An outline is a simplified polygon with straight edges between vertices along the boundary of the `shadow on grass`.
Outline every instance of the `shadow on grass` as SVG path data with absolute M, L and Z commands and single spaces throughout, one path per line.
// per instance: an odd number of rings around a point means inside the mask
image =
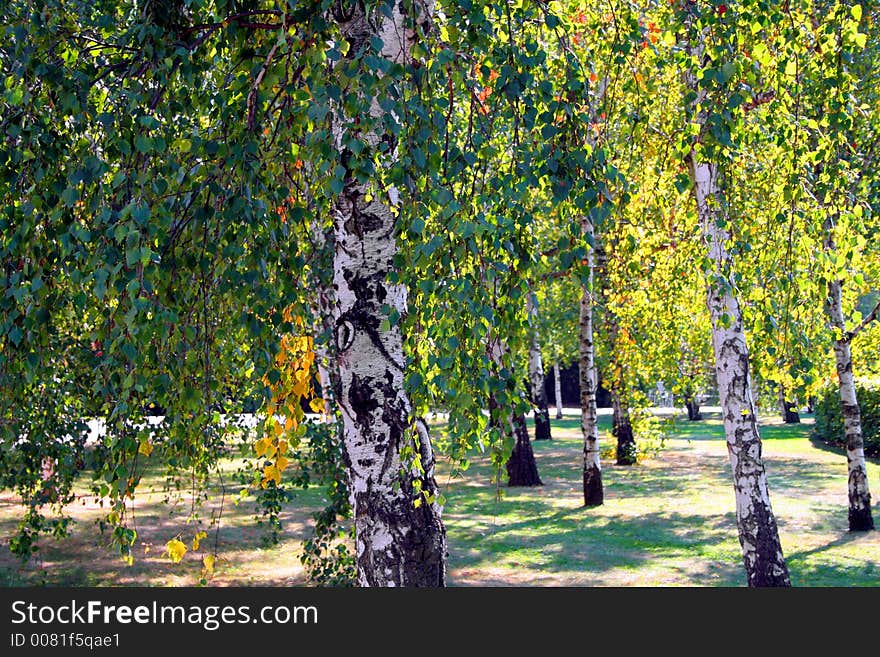
M 794 586 L 840 586 L 843 581 L 849 586 L 880 586 L 880 566 L 877 562 L 854 555 L 854 551 L 850 549 L 848 555 L 841 548 L 854 548 L 853 544 L 865 543 L 866 550 L 872 550 L 871 554 L 876 557 L 871 546 L 872 532 L 846 532 L 835 539 L 817 547 L 788 554 L 786 558 Z
M 846 449 L 838 445 L 827 442 L 820 437 L 816 435 L 811 431 L 807 436 L 812 446 L 823 452 L 834 454 L 840 456 L 845 462 L 846 456 Z M 866 455 L 866 461 L 875 464 L 880 465 L 880 456 L 872 456 Z
M 834 587 L 840 587 L 842 582 L 846 582 L 846 586 L 854 586 L 875 587 L 880 585 L 880 570 L 875 563 L 868 561 L 860 561 L 847 565 L 827 563 L 819 564 L 799 564 L 795 562 L 789 562 L 790 572 L 793 586 Z
M 702 420 L 694 421 L 689 421 L 685 418 L 679 417 L 671 424 L 669 432 L 676 438 L 697 441 L 725 440 L 724 428 L 721 414 L 717 412 L 704 412 Z M 763 417 L 759 424 L 759 429 L 762 440 L 778 440 L 801 439 L 806 438 L 812 427 L 811 416 L 805 416 L 806 422 L 795 424 L 781 424 Z
M 795 563 L 802 561 L 808 557 L 821 554 L 835 548 L 845 546 L 857 541 L 867 535 L 865 532 L 846 532 L 837 538 L 825 544 L 806 550 L 798 551 L 787 555 L 787 560 L 791 563 Z
M 664 463 L 662 468 L 648 467 L 643 464 L 632 466 L 620 466 L 603 461 L 603 482 L 607 496 L 652 498 L 691 491 L 727 482 L 730 478 L 728 461 L 725 457 L 704 459 L 699 464 L 699 470 L 694 469 L 692 460 L 681 461 L 674 458 L 680 450 L 668 449 L 657 458 Z M 564 488 L 566 493 L 580 487 L 582 476 L 582 455 L 578 439 L 563 438 L 550 441 L 532 442 L 539 473 L 546 486 L 534 488 L 510 488 L 506 486 L 507 475 L 502 471 L 502 495 L 507 500 L 532 490 L 540 492 Z M 495 486 L 489 482 L 494 475 L 483 459 L 474 459 L 465 479 L 451 478 L 441 475 L 439 481 L 444 493 L 450 500 L 450 508 L 477 513 L 485 513 L 488 505 L 494 504 Z
M 489 567 L 531 568 L 540 573 L 573 573 L 585 582 L 613 572 L 632 571 L 632 575 L 655 564 L 663 564 L 665 569 L 689 574 L 682 576 L 691 580 L 703 572 L 722 585 L 741 585 L 743 577 L 739 563 L 735 519 L 732 513 L 713 518 L 674 512 L 649 513 L 636 516 L 611 516 L 581 507 L 554 511 L 552 506 L 539 504 L 535 510 L 539 519 L 530 518 L 509 522 L 497 517 L 494 522 L 456 531 L 450 540 L 452 562 L 457 570 L 482 569 Z
M 772 493 L 784 495 L 790 494 L 800 496 L 813 493 L 824 492 L 824 488 L 835 485 L 841 472 L 830 468 L 822 469 L 816 467 L 815 463 L 807 461 L 780 457 L 765 457 L 765 464 L 768 480 Z M 840 467 L 845 475 L 846 465 L 844 461 Z

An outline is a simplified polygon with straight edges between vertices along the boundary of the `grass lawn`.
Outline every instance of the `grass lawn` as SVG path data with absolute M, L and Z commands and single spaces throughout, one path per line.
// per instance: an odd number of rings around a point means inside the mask
M 444 516 L 449 535 L 449 581 L 450 585 L 701 586 L 741 586 L 745 584 L 734 514 L 732 485 L 720 419 L 710 416 L 702 422 L 677 421 L 674 434 L 660 455 L 631 468 L 604 463 L 605 505 L 588 510 L 581 506 L 581 441 L 576 417 L 553 422 L 554 441 L 533 443 L 544 487 L 525 489 L 503 489 L 498 500 L 487 459 L 475 459 L 463 476 L 452 477 L 450 463 L 439 463 L 439 482 L 447 498 Z M 773 504 L 793 582 L 797 586 L 880 586 L 880 531 L 854 535 L 847 532 L 846 456 L 809 442 L 810 421 L 789 427 L 768 418 L 763 424 L 764 451 Z M 101 511 L 86 492 L 68 512 L 79 520 L 69 538 L 59 541 L 44 538 L 39 559 L 22 568 L 4 547 L 0 553 L 0 584 L 145 585 L 190 585 L 199 582 L 201 556 L 213 546 L 213 533 L 198 553 L 190 551 L 178 565 L 163 557 L 164 543 L 180 532 L 191 537 L 196 529 L 185 523 L 192 501 L 186 490 L 170 498 L 162 491 L 164 478 L 157 472 L 144 479 L 156 490 L 137 497 L 136 516 L 139 535 L 135 563 L 129 567 L 105 548 L 106 540 L 94 523 Z M 320 489 L 300 491 L 283 515 L 285 530 L 279 546 L 261 548 L 262 529 L 254 526 L 252 502 L 231 503 L 241 486 L 230 483 L 236 463 L 228 461 L 217 570 L 209 585 L 304 585 L 306 576 L 299 562 L 299 547 L 323 498 Z M 0 539 L 7 541 L 20 512 L 11 493 L 0 493 Z M 220 509 L 219 487 L 213 486 L 201 512 L 206 519 Z M 868 471 L 875 499 L 880 495 L 880 466 L 871 463 Z M 609 416 L 602 416 L 602 442 L 609 441 Z

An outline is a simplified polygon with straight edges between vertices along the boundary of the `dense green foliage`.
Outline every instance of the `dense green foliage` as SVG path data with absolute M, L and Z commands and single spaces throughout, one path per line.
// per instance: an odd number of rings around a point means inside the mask
M 860 411 L 865 452 L 867 456 L 880 457 L 880 383 L 876 380 L 862 380 L 857 382 L 856 392 Z M 839 394 L 836 386 L 828 386 L 820 392 L 815 405 L 815 425 L 813 433 L 814 437 L 822 441 L 842 448 L 846 446 Z

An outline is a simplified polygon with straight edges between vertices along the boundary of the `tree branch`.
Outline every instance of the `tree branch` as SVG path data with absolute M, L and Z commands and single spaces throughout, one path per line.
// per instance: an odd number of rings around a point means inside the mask
M 752 100 L 742 106 L 746 112 L 750 111 L 761 105 L 767 104 L 768 103 L 775 99 L 776 95 L 774 90 L 767 90 L 769 91 L 760 92 L 755 95 Z
M 877 318 L 880 313 L 880 300 L 877 303 L 868 315 L 864 317 L 861 323 L 854 329 L 846 333 L 843 340 L 845 342 L 850 342 L 864 329 L 873 321 Z
M 247 99 L 248 114 L 247 119 L 247 126 L 249 130 L 254 130 L 256 126 L 255 115 L 256 111 L 256 107 L 259 90 L 260 85 L 265 75 L 271 64 L 278 47 L 277 42 L 269 52 L 266 60 L 255 80 Z

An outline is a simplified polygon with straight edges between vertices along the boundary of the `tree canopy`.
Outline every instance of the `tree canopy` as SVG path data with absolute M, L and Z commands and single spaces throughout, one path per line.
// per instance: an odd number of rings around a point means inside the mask
M 29 556 L 41 532 L 65 533 L 65 518 L 44 511 L 67 503 L 95 420 L 105 427 L 94 491 L 109 502 L 106 519 L 125 559 L 135 541 L 126 510 L 149 458 L 197 480 L 211 476 L 232 416 L 256 412 L 254 489 L 281 490 L 281 475 L 306 434 L 305 411 L 339 410 L 329 389 L 317 390 L 318 363 L 337 361 L 344 318 L 333 314 L 343 277 L 357 294 L 357 280 L 339 273 L 340 230 L 363 236 L 370 227 L 341 225 L 340 202 L 356 187 L 363 207 L 378 204 L 392 212 L 394 254 L 386 281 L 406 292 L 405 301 L 380 299 L 376 335 L 399 331 L 404 358 L 403 393 L 411 406 L 400 466 L 415 473 L 413 504 L 442 505 L 430 484 L 431 459 L 419 437 L 419 419 L 441 409 L 449 418 L 432 444 L 465 466 L 473 453 L 490 451 L 500 473 L 515 441 L 498 417 L 529 410 L 527 353 L 534 328 L 548 363 L 577 360 L 578 304 L 583 292 L 595 309 L 600 380 L 644 393 L 660 380 L 684 400 L 708 388 L 713 359 L 706 289 L 723 289 L 739 298 L 756 387 L 763 398 L 808 400 L 836 378 L 834 341 L 853 342 L 852 368 L 860 375 L 877 374 L 878 223 L 877 129 L 880 124 L 877 6 L 834 0 L 605 0 L 416 2 L 316 0 L 9 0 L 0 11 L 0 139 L 0 481 L 20 494 L 29 509 L 12 549 Z M 718 272 L 706 246 L 689 166 L 697 159 L 717 166 L 719 214 L 731 271 Z M 399 18 L 406 46 L 392 57 L 381 29 Z M 841 322 L 829 318 L 825 306 L 834 281 L 839 281 Z M 362 12 L 370 35 L 350 31 L 355 13 Z M 42 491 L 48 467 L 58 484 L 48 499 Z M 344 460 L 330 436 L 327 461 Z M 530 319 L 526 297 L 535 293 L 538 313 Z

